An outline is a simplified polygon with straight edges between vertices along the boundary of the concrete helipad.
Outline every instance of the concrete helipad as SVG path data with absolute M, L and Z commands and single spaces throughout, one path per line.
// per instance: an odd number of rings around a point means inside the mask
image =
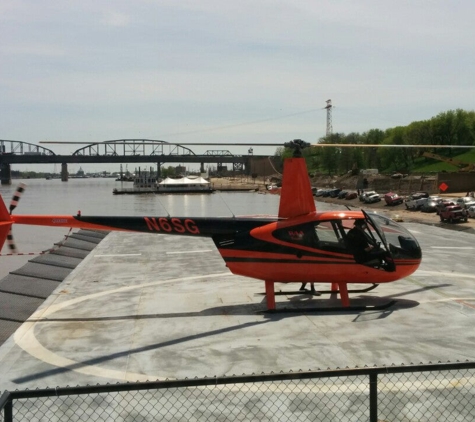
M 473 328 L 475 324 L 475 273 L 473 269 L 474 235 L 409 222 L 406 227 L 414 233 L 423 247 L 423 262 L 419 270 L 409 278 L 378 287 L 372 292 L 349 295 L 352 300 L 373 304 L 393 299 L 397 302 L 387 310 L 365 312 L 297 313 L 265 313 L 264 282 L 231 275 L 210 239 L 122 233 L 111 233 L 90 253 L 31 317 L 0 349 L 1 390 L 5 390 L 192 377 L 231 375 L 328 368 L 418 363 L 475 359 Z M 277 296 L 278 308 L 318 305 L 335 299 L 328 296 Z M 276 285 L 277 290 L 296 290 L 298 285 Z M 317 285 L 324 290 L 328 285 Z

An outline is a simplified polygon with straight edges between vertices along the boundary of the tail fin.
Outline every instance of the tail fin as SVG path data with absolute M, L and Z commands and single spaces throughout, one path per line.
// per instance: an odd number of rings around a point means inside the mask
M 9 213 L 5 205 L 1 196 L 0 194 L 0 252 L 7 238 L 7 237 L 10 232 L 11 228 L 13 222 Z
M 290 158 L 285 160 L 279 209 L 278 217 L 285 218 L 289 218 L 307 214 L 316 211 L 315 202 L 313 196 L 304 158 Z

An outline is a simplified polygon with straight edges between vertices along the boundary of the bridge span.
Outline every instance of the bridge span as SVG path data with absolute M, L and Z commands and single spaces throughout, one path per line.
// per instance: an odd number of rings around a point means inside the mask
M 168 163 L 200 163 L 202 171 L 204 171 L 204 163 L 210 163 L 217 164 L 218 168 L 225 164 L 232 164 L 234 171 L 252 174 L 253 165 L 268 156 L 254 156 L 251 148 L 248 155 L 234 155 L 228 150 L 209 150 L 202 154 L 198 155 L 185 146 L 161 141 L 142 139 L 124 139 L 120 140 L 92 143 L 80 148 L 70 155 L 60 155 L 48 148 L 38 145 L 19 141 L 5 140 L 0 140 L 0 178 L 2 184 L 11 184 L 11 166 L 15 164 L 61 164 L 61 177 L 63 181 L 68 181 L 68 163 L 80 164 L 101 163 L 154 163 L 159 173 L 161 164 Z

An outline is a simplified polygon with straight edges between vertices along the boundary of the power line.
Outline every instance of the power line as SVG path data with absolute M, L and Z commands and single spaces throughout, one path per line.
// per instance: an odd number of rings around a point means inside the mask
M 209 132 L 225 129 L 237 127 L 246 126 L 272 121 L 283 119 L 300 115 L 311 113 L 321 109 L 312 109 L 304 111 L 290 114 L 274 117 L 257 120 L 252 121 L 233 124 L 214 127 L 209 128 L 205 129 L 200 129 L 191 131 L 171 133 L 160 135 L 163 137 L 169 136 L 184 135 Z

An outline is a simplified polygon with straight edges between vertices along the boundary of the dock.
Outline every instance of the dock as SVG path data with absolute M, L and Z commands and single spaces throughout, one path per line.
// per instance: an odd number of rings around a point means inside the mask
M 168 189 L 164 190 L 157 188 L 152 187 L 134 188 L 113 188 L 113 195 L 136 194 L 208 194 L 213 193 L 217 191 L 224 192 L 255 192 L 260 189 L 257 187 L 247 187 L 227 185 L 222 185 L 218 187 L 212 187 L 205 189 Z
M 17 270 L 10 272 L 7 276 L 0 280 L 0 345 L 5 342 L 37 309 L 83 260 L 100 242 L 108 233 L 88 230 L 80 230 L 67 237 L 65 241 L 58 244 L 48 253 L 39 255 L 33 258 L 26 264 Z
M 185 189 L 181 188 L 177 189 L 162 189 L 155 187 L 136 187 L 132 188 L 114 188 L 112 193 L 115 195 L 121 195 L 128 194 L 126 195 L 141 194 L 209 194 L 215 192 L 215 189 L 210 188 L 202 189 Z

